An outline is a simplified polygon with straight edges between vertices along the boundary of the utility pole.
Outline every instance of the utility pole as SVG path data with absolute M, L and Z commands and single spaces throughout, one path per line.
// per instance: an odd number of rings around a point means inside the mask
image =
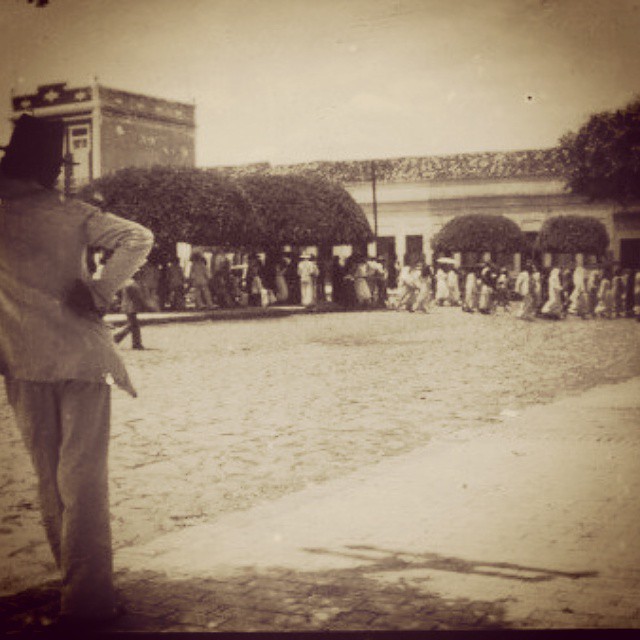
M 376 172 L 375 161 L 371 161 L 371 170 L 372 192 L 372 199 L 374 222 L 374 233 L 375 251 L 375 255 L 377 258 L 378 250 L 378 218 L 377 205 L 376 182 Z

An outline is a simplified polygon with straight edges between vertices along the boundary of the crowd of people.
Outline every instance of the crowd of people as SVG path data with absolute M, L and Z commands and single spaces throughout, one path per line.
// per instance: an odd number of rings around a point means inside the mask
M 202 252 L 194 251 L 190 257 L 186 274 L 177 257 L 163 263 L 148 262 L 132 277 L 138 289 L 138 311 L 160 311 L 165 310 L 182 311 L 191 306 L 198 310 L 247 306 L 265 306 L 282 303 L 297 304 L 313 307 L 323 296 L 321 279 L 324 273 L 315 256 L 310 254 L 295 255 L 283 254 L 276 259 L 265 260 L 257 254 L 250 254 L 246 262 L 234 264 L 227 253 L 214 253 L 209 261 Z M 115 301 L 115 308 L 119 309 L 125 304 L 124 296 Z M 95 277 L 99 277 L 101 259 L 97 258 L 97 264 Z
M 263 307 L 276 304 L 288 304 L 314 307 L 330 298 L 336 303 L 349 308 L 387 307 L 388 274 L 384 259 L 351 256 L 345 260 L 338 257 L 324 261 L 311 253 L 284 252 L 276 256 L 250 254 L 242 264 L 232 264 L 228 254 L 216 253 L 209 262 L 201 252 L 195 251 L 190 258 L 186 275 L 176 257 L 164 264 L 146 263 L 133 278 L 139 289 L 139 311 L 184 310 L 188 305 L 200 310 L 214 308 L 230 308 L 242 306 Z M 327 286 L 330 280 L 332 294 L 327 296 Z M 122 306 L 124 298 L 116 301 L 116 307 Z
M 452 259 L 443 257 L 430 266 L 423 258 L 408 260 L 402 267 L 394 257 L 373 257 L 356 253 L 346 258 L 334 256 L 331 261 L 323 261 L 311 253 L 285 253 L 265 259 L 257 254 L 251 254 L 243 265 L 233 265 L 226 253 L 214 254 L 209 263 L 201 252 L 193 252 L 187 276 L 176 257 L 162 265 L 146 263 L 133 278 L 138 290 L 136 311 L 184 310 L 189 306 L 200 309 L 246 306 L 263 307 L 276 304 L 302 305 L 311 309 L 328 300 L 346 309 L 394 309 L 399 311 L 426 312 L 441 306 L 459 307 L 463 312 L 487 314 L 509 312 L 524 320 L 536 318 L 562 319 L 570 315 L 586 318 L 640 317 L 640 272 L 611 265 L 601 265 L 541 268 L 529 261 L 517 274 L 488 262 L 469 267 L 458 267 Z M 121 299 L 120 306 L 131 307 L 130 300 Z
M 529 261 L 515 277 L 505 268 L 499 268 L 488 262 L 468 268 L 458 269 L 449 258 L 436 263 L 435 269 L 421 260 L 406 265 L 400 270 L 395 303 L 391 306 L 397 310 L 420 311 L 427 312 L 437 306 L 460 307 L 463 312 L 489 314 L 497 312 L 513 312 L 516 317 L 526 320 L 537 318 L 560 320 L 572 315 L 585 319 L 635 317 L 640 321 L 640 272 L 609 265 L 582 266 L 541 268 Z
M 577 264 L 570 268 L 553 267 L 541 272 L 532 263 L 523 269 L 518 276 L 515 289 L 521 300 L 518 315 L 524 319 L 539 317 L 554 319 L 564 319 L 568 314 L 583 318 L 602 318 L 611 319 L 629 317 L 635 317 L 640 320 L 640 272 L 609 265 L 594 265 L 587 268 Z
M 394 268 L 389 269 L 386 259 L 382 257 L 371 257 L 360 254 L 354 254 L 344 259 L 334 255 L 331 271 L 332 299 L 334 303 L 349 309 L 378 308 L 386 308 L 388 303 L 388 290 L 395 287 L 396 274 Z

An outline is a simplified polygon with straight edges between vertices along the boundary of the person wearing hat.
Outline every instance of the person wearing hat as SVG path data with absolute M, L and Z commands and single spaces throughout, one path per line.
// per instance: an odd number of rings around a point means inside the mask
M 309 308 L 315 306 L 315 281 L 319 273 L 315 261 L 311 261 L 311 256 L 305 253 L 300 256 L 301 260 L 297 269 L 298 275 L 300 279 L 301 303 L 304 306 Z
M 110 392 L 114 383 L 135 397 L 135 391 L 102 316 L 116 292 L 143 264 L 153 244 L 153 234 L 144 227 L 74 199 L 65 199 L 54 189 L 62 163 L 63 123 L 22 116 L 16 123 L 10 142 L 0 162 L 0 373 L 5 379 L 7 396 L 37 474 L 41 513 L 48 541 L 62 578 L 60 604 L 61 622 L 91 624 L 114 618 L 118 612 L 113 582 L 107 462 L 110 421 Z M 91 279 L 85 257 L 90 246 L 112 252 L 98 279 Z

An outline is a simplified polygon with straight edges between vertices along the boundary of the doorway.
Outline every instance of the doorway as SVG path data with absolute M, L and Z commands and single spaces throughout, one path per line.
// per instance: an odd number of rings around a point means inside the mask
M 622 239 L 620 242 L 620 263 L 621 267 L 635 270 L 640 269 L 640 239 Z

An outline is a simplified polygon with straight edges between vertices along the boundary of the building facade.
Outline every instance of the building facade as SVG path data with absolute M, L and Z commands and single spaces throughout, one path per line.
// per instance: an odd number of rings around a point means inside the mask
M 148 167 L 154 165 L 195 166 L 195 105 L 187 104 L 109 88 L 96 83 L 89 86 L 70 88 L 64 82 L 40 86 L 35 93 L 12 97 L 13 120 L 25 113 L 38 117 L 61 120 L 65 123 L 65 135 L 64 152 L 71 154 L 74 163 L 71 184 L 72 191 L 94 179 L 129 166 Z
M 585 198 L 570 194 L 565 188 L 563 155 L 558 148 L 540 150 L 456 154 L 443 156 L 348 162 L 322 162 L 272 167 L 252 166 L 248 171 L 268 171 L 272 173 L 302 172 L 316 174 L 341 182 L 366 213 L 372 228 L 378 232 L 377 255 L 396 255 L 401 261 L 406 254 L 424 254 L 429 261 L 432 257 L 431 238 L 449 221 L 458 215 L 480 213 L 502 215 L 516 222 L 526 235 L 532 248 L 545 220 L 553 216 L 564 215 L 590 216 L 602 221 L 610 237 L 610 257 L 626 267 L 640 268 L 640 206 L 625 210 L 614 202 L 590 202 Z M 542 262 L 550 263 L 552 256 L 535 256 Z M 514 269 L 519 267 L 517 255 Z M 371 253 L 377 249 L 369 247 Z

